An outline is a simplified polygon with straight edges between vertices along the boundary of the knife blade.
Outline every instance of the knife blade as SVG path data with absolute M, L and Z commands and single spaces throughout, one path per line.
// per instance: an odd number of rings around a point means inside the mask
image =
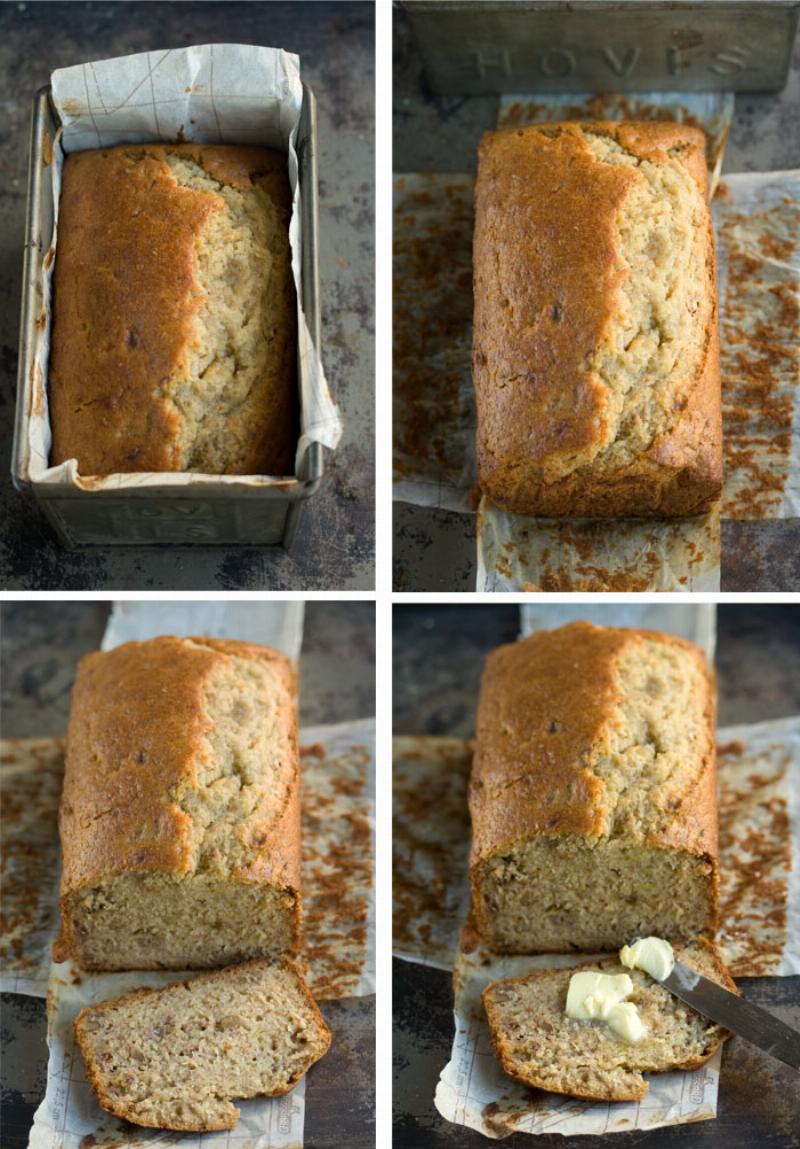
M 794 1030 L 763 1008 L 746 1001 L 710 980 L 677 959 L 672 972 L 659 983 L 702 1015 L 721 1025 L 794 1068 L 800 1071 L 800 1031 Z

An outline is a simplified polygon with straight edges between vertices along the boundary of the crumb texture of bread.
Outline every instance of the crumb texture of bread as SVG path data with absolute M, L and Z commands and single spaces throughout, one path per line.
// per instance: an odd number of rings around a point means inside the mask
M 513 513 L 601 517 L 690 515 L 709 508 L 721 490 L 721 413 L 714 245 L 707 193 L 703 132 L 672 123 L 565 123 L 485 133 L 480 147 L 475 218 L 473 372 L 478 412 L 477 450 L 480 488 L 499 506 Z
M 330 1046 L 330 1032 L 293 962 L 285 960 L 279 962 L 253 961 L 155 990 L 143 990 L 82 1010 L 75 1022 L 75 1035 L 86 1064 L 87 1077 L 103 1109 L 138 1125 L 175 1130 L 202 1131 L 232 1129 L 240 1117 L 232 1099 L 282 1095 L 290 1091 Z
M 219 145 L 120 146 L 68 155 L 64 167 L 54 279 L 53 330 L 47 389 L 53 441 L 51 464 L 76 457 L 81 475 L 158 471 L 290 476 L 297 438 L 296 309 L 288 230 L 291 207 L 285 155 L 268 149 Z
M 476 726 L 476 747 L 469 793 L 472 828 L 471 874 L 476 922 L 483 939 L 496 953 L 610 952 L 637 936 L 694 937 L 715 928 L 718 873 L 713 680 L 701 651 L 691 643 L 661 633 L 600 627 L 581 621 L 498 648 L 488 658 L 483 677 Z
M 165 636 L 88 655 L 80 662 L 72 699 L 60 817 L 62 849 L 61 913 L 65 952 L 86 969 L 183 969 L 215 967 L 244 959 L 293 952 L 298 942 L 300 870 L 300 805 L 294 673 L 286 656 L 270 648 L 223 640 Z
M 570 969 L 550 970 L 491 983 L 482 994 L 494 1049 L 505 1072 L 515 1080 L 529 1086 L 591 1100 L 606 1101 L 642 1100 L 649 1088 L 642 1074 L 696 1068 L 709 1059 L 730 1033 L 690 1008 L 643 972 L 626 970 L 615 958 Z M 604 1022 L 578 1021 L 564 1015 L 569 980 L 576 970 L 598 970 L 613 975 L 628 973 L 635 988 L 628 1000 L 636 1005 L 646 1033 L 639 1043 L 628 1043 L 618 1037 Z M 676 957 L 708 978 L 736 993 L 736 986 L 712 947 L 694 943 L 676 948 Z

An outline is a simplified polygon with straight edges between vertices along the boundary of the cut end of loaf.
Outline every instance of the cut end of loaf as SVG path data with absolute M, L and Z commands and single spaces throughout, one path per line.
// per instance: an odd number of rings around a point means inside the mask
M 63 918 L 69 925 L 69 948 L 72 958 L 84 969 L 112 970 L 141 969 L 209 969 L 260 957 L 276 958 L 297 948 L 299 925 L 299 901 L 295 892 L 258 884 L 232 883 L 225 879 L 163 873 L 122 875 L 72 892 L 65 899 Z
M 614 951 L 631 938 L 642 936 L 665 936 L 686 939 L 703 934 L 714 914 L 712 861 L 662 848 L 603 842 L 601 848 L 591 839 L 573 835 L 562 838 L 529 842 L 489 858 L 475 870 L 476 914 L 482 937 L 493 952 L 513 954 L 563 952 L 589 953 Z
M 615 959 L 575 967 L 601 970 L 611 975 L 627 973 L 635 985 L 629 1000 L 636 1005 L 647 1032 L 640 1043 L 624 1043 L 602 1022 L 575 1021 L 564 1014 L 568 984 L 575 969 L 550 970 L 489 984 L 483 995 L 493 1046 L 505 1073 L 524 1085 L 589 1100 L 608 1101 L 640 1101 L 650 1088 L 643 1074 L 695 1068 L 707 1061 L 730 1034 L 690 1008 L 641 971 L 629 971 Z M 730 990 L 736 987 L 712 947 L 696 943 L 675 949 L 679 959 Z
M 145 1127 L 190 1131 L 207 1131 L 234 1128 L 240 1114 L 231 1099 L 247 1099 L 258 1095 L 279 1096 L 290 1091 L 330 1046 L 330 1033 L 294 964 L 285 958 L 278 962 L 254 961 L 155 990 L 144 990 L 81 1011 L 75 1023 L 76 1038 L 86 1063 L 87 1076 L 104 1110 Z

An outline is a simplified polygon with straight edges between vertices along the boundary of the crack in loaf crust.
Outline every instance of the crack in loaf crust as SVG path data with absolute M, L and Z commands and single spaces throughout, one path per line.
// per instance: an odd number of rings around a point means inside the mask
M 60 819 L 62 850 L 61 912 L 63 936 L 56 953 L 90 969 L 206 968 L 258 956 L 274 956 L 297 948 L 300 906 L 300 804 L 294 675 L 287 657 L 269 648 L 218 639 L 164 637 L 88 655 L 80 662 L 72 698 Z
M 75 1035 L 86 1064 L 87 1077 L 103 1108 L 121 1118 L 149 1127 L 199 1131 L 234 1128 L 241 1114 L 229 1099 L 286 1095 L 330 1046 L 330 1033 L 295 963 L 285 958 L 279 962 L 253 961 L 157 989 L 145 989 L 81 1010 L 75 1022 Z
M 642 1073 L 696 1068 L 706 1062 L 731 1033 L 692 1010 L 646 974 L 623 967 L 616 958 L 561 970 L 550 970 L 491 983 L 482 994 L 494 1050 L 506 1074 L 528 1086 L 593 1100 L 640 1100 L 650 1088 Z M 627 974 L 635 986 L 629 1000 L 636 1005 L 647 1031 L 642 1041 L 633 1045 L 620 1040 L 605 1024 L 572 1020 L 564 1015 L 569 978 L 578 970 L 601 970 L 611 975 Z M 702 942 L 677 947 L 677 958 L 735 994 L 739 992 L 713 947 Z
M 703 133 L 698 129 L 667 123 L 568 123 L 485 133 L 480 146 L 475 208 L 473 376 L 478 410 L 477 449 L 480 487 L 497 505 L 513 513 L 602 517 L 691 515 L 707 509 L 720 494 L 722 474 L 720 377 L 713 232 L 708 207 Z
M 656 632 L 603 628 L 582 621 L 499 648 L 489 656 L 483 676 L 476 725 L 476 748 L 469 794 L 472 828 L 471 874 L 477 929 L 494 952 L 524 953 L 614 950 L 637 935 L 689 938 L 715 928 L 718 877 L 713 678 L 701 651 L 691 643 Z
M 53 436 L 52 465 L 76 457 L 81 475 L 152 471 L 292 475 L 297 434 L 296 309 L 288 231 L 291 206 L 285 155 L 268 149 L 237 146 L 124 146 L 70 154 L 64 164 L 54 282 L 52 346 L 48 371 L 48 403 Z

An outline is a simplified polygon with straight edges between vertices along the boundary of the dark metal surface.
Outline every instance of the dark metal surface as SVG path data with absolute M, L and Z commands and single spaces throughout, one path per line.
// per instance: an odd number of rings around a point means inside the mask
M 800 1069 L 800 1032 L 784 1023 L 773 1014 L 749 1001 L 743 1001 L 733 993 L 705 977 L 680 961 L 676 961 L 672 972 L 661 981 L 665 988 L 699 1012 L 762 1050 L 796 1069 Z
M 374 584 L 374 307 L 374 9 L 370 2 L 197 3 L 76 3 L 0 4 L 0 97 L 3 107 L 3 129 L 0 135 L 0 367 L 0 507 L 5 527 L 0 545 L 0 587 L 11 589 L 371 589 Z M 303 77 L 317 96 L 320 182 L 320 263 L 323 358 L 331 388 L 343 414 L 344 436 L 336 454 L 326 456 L 326 478 L 304 514 L 301 536 L 291 555 L 262 548 L 163 547 L 101 548 L 64 551 L 42 511 L 12 488 L 9 476 L 21 290 L 30 99 L 57 67 L 172 45 L 225 41 L 283 46 L 301 56 Z
M 1 730 L 4 737 L 50 736 L 64 733 L 75 664 L 82 655 L 99 646 L 109 608 L 106 603 L 20 602 L 0 605 L 0 680 L 2 684 Z M 317 1065 L 307 1082 L 305 1149 L 371 1149 L 374 1143 L 374 996 L 320 1004 L 333 1033 L 334 1051 Z M 301 661 L 301 726 L 372 716 L 375 706 L 374 657 L 374 605 L 370 603 L 307 603 Z M 3 993 L 0 1032 L 0 1144 L 3 1149 L 25 1149 L 34 1112 L 44 1094 L 47 1062 L 45 1009 L 43 1000 Z
M 500 643 L 514 640 L 519 634 L 518 607 L 502 605 L 424 606 L 397 604 L 393 612 L 394 648 L 393 666 L 394 732 L 400 734 L 472 735 L 479 679 L 486 653 Z M 717 1120 L 609 1137 L 513 1136 L 502 1143 L 516 1149 L 597 1149 L 604 1146 L 668 1149 L 794 1149 L 800 1148 L 800 1094 L 796 1072 L 744 1041 L 733 1039 L 724 1050 Z M 449 1058 L 453 1033 L 452 996 L 449 974 L 397 960 L 394 964 L 394 1105 L 395 1149 L 476 1149 L 489 1143 L 481 1135 L 442 1120 L 433 1106 L 433 1093 L 438 1076 Z M 719 725 L 760 721 L 800 713 L 800 606 L 723 605 L 718 610 Z M 800 1029 L 800 977 L 739 980 L 744 999 L 764 1007 L 790 1026 Z
M 394 13 L 394 167 L 397 172 L 446 171 L 475 171 L 478 140 L 483 131 L 496 127 L 498 96 L 436 95 L 424 75 L 423 64 L 406 11 L 396 6 Z M 475 516 L 396 503 L 393 509 L 394 531 L 394 588 L 400 591 L 474 591 L 476 571 Z M 724 173 L 747 171 L 777 171 L 797 167 L 800 149 L 800 37 L 795 38 L 791 69 L 786 87 L 778 94 L 740 93 L 736 96 L 733 122 L 725 153 Z M 727 521 L 722 524 L 722 591 L 784 591 L 800 589 L 800 518 L 754 522 Z

